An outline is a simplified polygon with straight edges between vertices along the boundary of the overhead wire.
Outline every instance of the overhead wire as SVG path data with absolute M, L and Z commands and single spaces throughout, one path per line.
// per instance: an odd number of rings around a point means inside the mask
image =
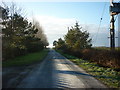
M 94 44 L 95 47 L 97 41 L 99 30 L 100 32 L 101 23 L 103 19 L 103 17 L 105 10 L 106 6 L 106 2 L 105 2 L 102 14 L 100 20 L 97 32 Z

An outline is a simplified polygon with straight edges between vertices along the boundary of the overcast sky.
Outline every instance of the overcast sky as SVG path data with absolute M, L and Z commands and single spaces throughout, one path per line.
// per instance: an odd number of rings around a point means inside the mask
M 53 41 L 58 39 L 59 38 L 63 38 L 63 37 L 67 32 L 68 27 L 70 27 L 74 25 L 77 20 L 81 26 L 90 33 L 90 35 L 92 39 L 93 46 L 109 46 L 109 38 L 108 40 L 109 34 L 109 24 L 110 20 L 109 11 L 109 2 L 17 2 L 17 5 L 25 9 L 26 15 L 27 13 L 27 18 L 30 19 L 34 17 L 35 18 L 39 21 L 44 30 L 44 31 L 47 36 L 50 46 L 52 46 Z M 102 19 L 100 29 L 99 26 L 101 17 Z M 99 28 L 99 31 L 98 29 Z

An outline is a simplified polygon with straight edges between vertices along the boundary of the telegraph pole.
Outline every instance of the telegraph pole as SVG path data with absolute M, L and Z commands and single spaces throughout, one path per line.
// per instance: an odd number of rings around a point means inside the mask
M 111 15 L 110 30 L 110 45 L 112 50 L 116 49 L 115 48 L 115 28 L 114 24 L 115 20 L 114 19 L 114 15 Z
M 113 3 L 113 0 L 111 0 L 110 5 L 110 19 L 111 17 L 110 24 L 110 46 L 113 51 L 115 48 L 115 28 L 114 21 L 115 23 L 114 16 L 119 14 L 120 12 L 120 3 Z

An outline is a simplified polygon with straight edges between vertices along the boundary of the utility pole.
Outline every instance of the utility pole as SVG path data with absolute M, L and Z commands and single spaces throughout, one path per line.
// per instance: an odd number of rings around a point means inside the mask
M 110 30 L 110 45 L 112 50 L 116 49 L 115 48 L 115 30 L 114 21 L 115 23 L 114 19 L 114 15 L 111 15 Z
M 120 13 L 120 3 L 113 3 L 113 0 L 111 0 L 110 5 L 110 19 L 111 17 L 110 24 L 110 46 L 113 51 L 115 48 L 115 27 L 114 22 L 115 24 L 114 16 Z

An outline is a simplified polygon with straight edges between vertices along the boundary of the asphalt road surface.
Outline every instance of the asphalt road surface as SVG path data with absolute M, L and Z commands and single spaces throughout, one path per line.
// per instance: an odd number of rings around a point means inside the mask
M 67 88 L 106 88 L 106 86 L 101 83 L 101 82 L 97 80 L 93 77 L 87 73 L 82 69 L 77 66 L 55 51 L 51 49 L 47 56 L 43 62 L 39 64 L 36 64 L 26 76 L 17 84 L 16 88 L 64 88 L 62 89 Z

